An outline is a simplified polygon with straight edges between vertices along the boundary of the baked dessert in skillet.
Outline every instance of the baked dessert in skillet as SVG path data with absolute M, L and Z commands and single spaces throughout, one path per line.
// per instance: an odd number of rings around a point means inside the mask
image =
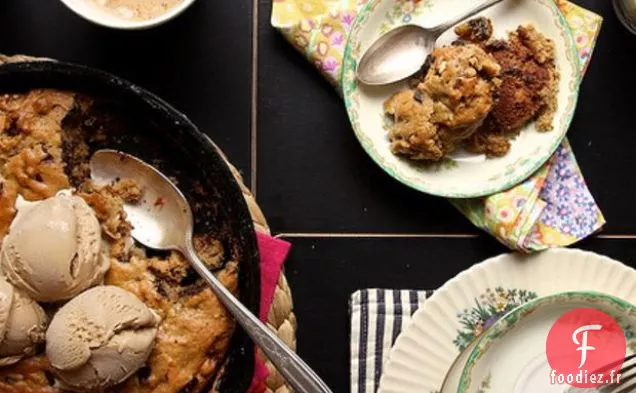
M 69 92 L 50 90 L 36 90 L 26 93 L 0 96 L 0 233 L 3 241 L 2 266 L 8 282 L 13 286 L 11 298 L 15 304 L 17 296 L 35 297 L 47 313 L 49 322 L 55 323 L 58 311 L 101 284 L 93 275 L 72 274 L 77 264 L 85 261 L 82 252 L 76 250 L 71 265 L 71 276 L 88 277 L 78 281 L 78 290 L 60 290 L 65 294 L 49 298 L 41 293 L 51 293 L 44 279 L 34 283 L 22 267 L 28 265 L 28 244 L 12 235 L 34 220 L 36 207 L 23 210 L 22 206 L 51 203 L 50 211 L 59 211 L 64 218 L 64 205 L 73 211 L 84 203 L 90 210 L 97 223 L 101 246 L 95 246 L 107 257 L 107 267 L 98 273 L 106 287 L 122 289 L 143 303 L 139 310 L 151 310 L 152 317 L 145 313 L 148 324 L 141 328 L 154 329 L 154 339 L 146 357 L 115 377 L 99 375 L 107 384 L 77 384 L 77 376 L 64 372 L 48 358 L 49 342 L 45 346 L 41 331 L 26 329 L 29 346 L 23 352 L 4 354 L 3 343 L 15 343 L 5 333 L 0 344 L 0 358 L 10 358 L 9 364 L 0 367 L 0 391 L 8 393 L 58 393 L 64 389 L 115 392 L 199 392 L 206 389 L 225 361 L 234 328 L 234 321 L 180 254 L 173 252 L 151 252 L 136 244 L 130 236 L 131 228 L 122 207 L 124 201 L 133 202 L 143 197 L 143 192 L 132 182 L 125 179 L 105 187 L 96 187 L 91 183 L 88 162 L 92 150 L 111 138 L 126 138 L 127 122 L 106 102 Z M 225 244 L 216 238 L 209 222 L 215 209 L 201 184 L 194 180 L 179 185 L 189 197 L 197 220 L 194 243 L 199 255 L 229 289 L 238 292 L 238 264 Z M 82 202 L 55 202 L 71 189 L 66 198 L 76 198 Z M 0 334 L 10 329 L 2 329 L 3 313 L 0 303 Z M 80 218 L 70 218 L 80 228 Z M 99 259 L 98 251 L 86 255 Z M 8 311 L 5 319 L 10 322 L 12 313 Z M 118 300 L 115 304 L 128 304 L 126 300 Z M 96 375 L 102 370 L 95 366 Z M 37 248 L 37 241 L 30 245 Z

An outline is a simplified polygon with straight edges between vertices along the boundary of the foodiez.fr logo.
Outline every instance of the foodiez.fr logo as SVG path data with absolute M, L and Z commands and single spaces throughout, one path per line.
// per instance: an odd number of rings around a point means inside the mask
M 567 312 L 556 321 L 549 332 L 546 344 L 546 355 L 551 368 L 550 383 L 555 384 L 567 384 L 581 388 L 589 388 L 601 386 L 607 384 L 616 384 L 620 382 L 620 372 L 626 352 L 626 342 L 623 330 L 617 322 L 609 315 L 599 310 L 592 308 L 581 308 Z

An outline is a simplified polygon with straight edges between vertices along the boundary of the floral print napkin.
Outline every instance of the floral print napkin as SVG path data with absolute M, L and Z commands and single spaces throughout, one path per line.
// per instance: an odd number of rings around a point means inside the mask
M 501 242 L 512 249 L 528 253 L 552 247 L 568 246 L 599 230 L 605 223 L 605 219 L 589 191 L 569 144 L 566 139 L 547 163 L 528 179 L 509 190 L 482 198 L 450 200 L 473 224 L 496 237 Z M 348 34 L 359 11 L 367 4 L 370 0 L 273 0 L 271 22 L 334 86 L 339 87 L 343 53 Z M 564 0 L 555 0 L 572 29 L 578 50 L 582 71 L 587 69 L 602 22 L 602 17 Z M 427 0 L 395 0 L 394 17 L 400 18 L 403 23 L 408 23 L 413 15 L 426 11 Z

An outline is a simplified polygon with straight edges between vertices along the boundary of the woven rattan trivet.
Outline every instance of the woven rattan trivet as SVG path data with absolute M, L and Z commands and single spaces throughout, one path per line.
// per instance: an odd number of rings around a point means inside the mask
M 288 346 L 294 350 L 296 349 L 296 319 L 293 309 L 292 295 L 283 270 L 277 283 L 270 311 L 268 315 L 267 323 L 268 327 L 278 335 Z M 265 217 L 249 189 L 245 185 L 243 180 L 237 169 L 230 163 L 225 155 L 219 150 L 219 151 L 226 161 L 240 187 L 248 207 L 256 230 L 270 235 L 270 230 Z M 269 375 L 266 383 L 268 388 L 267 393 L 287 393 L 292 391 L 286 384 L 284 380 L 273 365 L 259 352 L 259 356 L 266 360 L 266 365 L 269 371 Z M 48 60 L 50 59 L 37 58 L 21 55 L 8 56 L 0 54 L 0 64 L 12 62 L 19 62 L 39 60 Z
M 278 280 L 267 322 L 268 327 L 274 331 L 287 345 L 295 351 L 296 349 L 296 330 L 297 326 L 296 319 L 293 309 L 292 295 L 283 270 Z M 227 159 L 223 153 L 219 150 L 228 164 L 241 188 L 255 226 L 256 230 L 269 234 L 270 230 L 264 215 L 250 191 L 245 185 L 243 179 L 238 171 Z M 272 364 L 266 360 L 266 365 L 269 371 L 269 375 L 267 381 L 268 392 L 279 393 L 286 393 L 292 391 L 285 383 L 284 379 Z M 259 352 L 260 356 L 266 359 L 263 354 Z

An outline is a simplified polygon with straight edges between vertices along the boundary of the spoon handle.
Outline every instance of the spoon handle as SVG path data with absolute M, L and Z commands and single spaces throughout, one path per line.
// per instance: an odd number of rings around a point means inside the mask
M 493 6 L 499 3 L 504 0 L 488 0 L 484 2 L 465 12 L 449 21 L 442 24 L 434 28 L 434 30 L 438 37 L 452 27 L 477 14 L 484 10 Z
M 211 273 L 197 255 L 190 240 L 181 250 L 198 274 L 205 279 L 214 293 L 224 305 L 255 343 L 266 355 L 295 391 L 310 393 L 333 393 L 330 389 L 310 367 L 295 353 L 282 342 L 272 331 L 255 316 Z

